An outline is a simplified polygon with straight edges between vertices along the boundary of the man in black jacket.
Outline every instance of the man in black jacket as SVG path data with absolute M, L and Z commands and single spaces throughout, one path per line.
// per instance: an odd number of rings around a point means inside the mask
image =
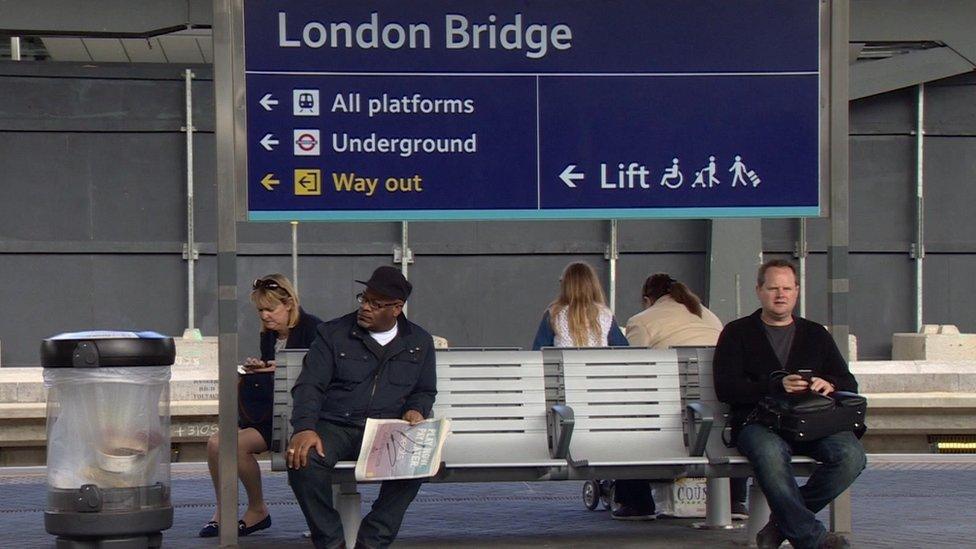
M 857 392 L 857 383 L 830 335 L 822 325 L 793 315 L 798 289 L 795 267 L 787 261 L 773 260 L 763 264 L 758 271 L 756 292 L 762 307 L 751 315 L 728 323 L 718 339 L 714 357 L 714 382 L 718 399 L 731 405 L 732 436 L 740 452 L 748 458 L 772 511 L 771 521 L 756 535 L 759 548 L 775 548 L 788 538 L 796 549 L 849 547 L 843 536 L 827 532 L 814 515 L 851 485 L 866 465 L 864 449 L 851 431 L 843 431 L 815 441 L 790 444 L 768 427 L 747 421 L 747 416 L 764 396 L 776 393 L 797 393 L 810 390 L 826 395 L 838 390 Z M 803 487 L 797 485 L 790 463 L 792 454 L 807 455 L 822 463 Z M 800 370 L 810 370 L 802 376 Z
M 396 268 L 385 266 L 376 269 L 368 281 L 358 281 L 367 287 L 357 298 L 360 304 L 358 311 L 321 324 L 304 362 L 301 374 L 292 390 L 293 401 L 292 424 L 295 432 L 287 450 L 290 483 L 309 526 L 315 548 L 346 547 L 340 517 L 333 506 L 331 477 L 336 461 L 358 459 L 366 418 L 401 418 L 415 425 L 430 415 L 436 393 L 435 354 L 431 334 L 406 319 L 401 310 L 413 287 Z M 420 488 L 420 479 L 384 481 L 370 513 L 362 520 L 355 547 L 372 549 L 388 547 L 395 538 L 406 510 Z

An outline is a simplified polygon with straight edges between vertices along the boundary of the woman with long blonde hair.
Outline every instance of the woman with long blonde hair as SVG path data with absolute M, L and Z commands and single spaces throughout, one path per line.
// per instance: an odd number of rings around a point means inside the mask
M 533 349 L 537 350 L 543 347 L 585 347 L 624 346 L 629 345 L 606 303 L 601 285 L 593 267 L 584 262 L 573 262 L 566 267 L 560 280 L 560 293 L 545 311 L 533 344 Z

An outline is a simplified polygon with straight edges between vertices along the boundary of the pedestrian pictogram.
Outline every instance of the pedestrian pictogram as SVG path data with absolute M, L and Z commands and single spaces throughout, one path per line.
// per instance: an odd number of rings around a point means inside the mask
M 316 129 L 294 129 L 294 156 L 320 156 L 320 132 Z
M 321 169 L 294 169 L 294 194 L 297 196 L 318 196 L 322 194 L 321 173 Z
M 744 178 L 748 178 L 753 187 L 757 187 L 761 182 L 761 180 L 753 170 L 749 170 L 746 165 L 742 162 L 741 156 L 735 155 L 733 164 L 728 171 L 733 173 L 732 187 L 735 187 L 739 183 L 746 188 L 750 185 Z
M 717 169 L 714 156 L 709 156 L 709 161 L 707 166 L 700 171 L 696 171 L 696 177 L 692 187 L 700 186 L 710 188 L 721 183 L 715 175 L 717 171 Z
M 320 112 L 319 103 L 319 89 L 293 89 L 293 116 L 318 116 Z

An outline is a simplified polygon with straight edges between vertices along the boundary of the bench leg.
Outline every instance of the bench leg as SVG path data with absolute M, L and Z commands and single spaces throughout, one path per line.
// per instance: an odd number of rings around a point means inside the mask
M 706 478 L 706 519 L 704 523 L 695 523 L 693 527 L 703 529 L 733 529 L 739 527 L 732 524 L 730 493 L 730 478 Z
M 361 510 L 361 494 L 357 491 L 357 487 L 355 483 L 342 483 L 337 485 L 332 485 L 333 493 L 333 499 L 336 511 L 339 513 L 341 519 L 347 547 L 355 547 L 359 527 L 362 519 Z
M 852 504 L 850 487 L 832 501 L 830 505 L 829 518 L 830 516 L 830 531 L 849 535 L 852 531 Z
M 749 518 L 747 522 L 746 533 L 746 541 L 748 546 L 752 547 L 756 547 L 756 535 L 768 522 L 770 515 L 770 510 L 766 499 L 757 482 L 753 482 L 750 486 L 749 491 Z

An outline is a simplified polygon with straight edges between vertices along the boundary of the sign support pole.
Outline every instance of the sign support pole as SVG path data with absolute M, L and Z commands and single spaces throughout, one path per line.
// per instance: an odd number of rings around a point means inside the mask
M 216 166 L 218 233 L 217 273 L 218 285 L 218 335 L 219 445 L 218 473 L 219 487 L 218 521 L 221 526 L 219 534 L 220 547 L 237 547 L 238 480 L 237 445 L 238 441 L 237 416 L 238 412 L 237 383 L 237 225 L 236 182 L 237 173 L 234 123 L 235 119 L 234 52 L 235 12 L 240 14 L 239 5 L 235 11 L 235 0 L 214 0 L 213 40 L 214 44 L 214 76 L 217 162 Z

